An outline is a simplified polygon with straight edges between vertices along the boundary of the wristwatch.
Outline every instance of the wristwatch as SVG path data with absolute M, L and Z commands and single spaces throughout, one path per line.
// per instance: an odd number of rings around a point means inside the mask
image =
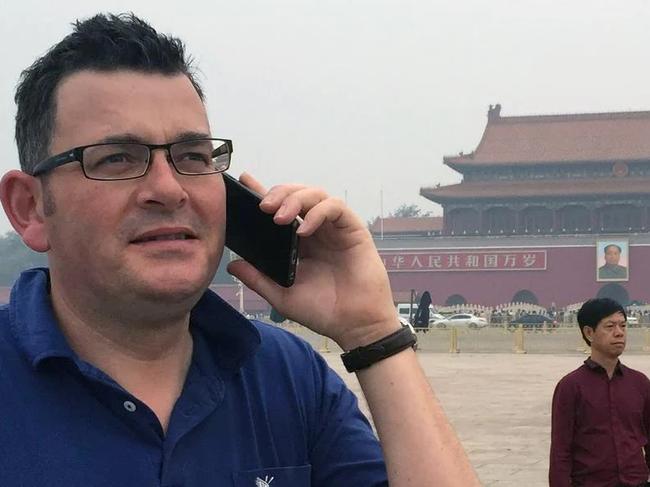
M 415 348 L 417 341 L 416 335 L 411 331 L 410 327 L 404 326 L 395 332 L 375 342 L 368 345 L 359 347 L 341 354 L 342 361 L 348 372 L 355 372 L 368 367 L 386 358 L 396 354 L 410 347 Z

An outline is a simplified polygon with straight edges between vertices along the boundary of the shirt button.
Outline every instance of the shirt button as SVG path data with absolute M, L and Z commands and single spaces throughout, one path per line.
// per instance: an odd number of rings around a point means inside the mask
M 127 411 L 132 412 L 136 411 L 136 406 L 132 401 L 126 400 L 123 404 L 124 407 Z

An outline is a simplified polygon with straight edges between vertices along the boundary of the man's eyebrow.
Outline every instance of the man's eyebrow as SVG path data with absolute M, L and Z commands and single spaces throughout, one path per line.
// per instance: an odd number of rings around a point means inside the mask
M 97 141 L 97 143 L 143 143 L 144 141 L 142 138 L 134 134 L 126 132 L 128 133 L 115 134 L 107 136 Z
M 177 134 L 174 138 L 174 142 L 179 142 L 196 139 L 200 139 L 211 138 L 211 135 L 203 132 L 188 131 Z
M 97 143 L 133 143 L 148 144 L 152 142 L 140 136 L 126 131 L 125 133 L 109 135 L 99 140 Z M 187 131 L 176 134 L 168 143 L 181 142 L 196 139 L 212 138 L 210 134 L 202 132 L 190 131 Z

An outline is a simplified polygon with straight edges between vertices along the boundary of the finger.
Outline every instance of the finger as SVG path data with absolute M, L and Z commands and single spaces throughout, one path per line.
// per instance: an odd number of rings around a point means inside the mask
M 266 190 L 262 183 L 260 182 L 250 174 L 246 172 L 242 172 L 238 180 L 245 186 L 259 194 L 262 195 L 266 194 Z
M 296 184 L 289 184 L 274 186 L 269 192 L 265 189 L 264 185 L 247 172 L 243 172 L 240 176 L 239 180 L 242 184 L 255 192 L 263 198 L 259 206 L 267 213 L 275 213 L 282 204 L 285 195 L 297 191 L 307 186 Z M 288 218 L 282 223 L 289 223 L 293 218 Z
M 262 208 L 269 213 L 273 213 L 277 211 L 287 197 L 288 195 L 307 188 L 307 186 L 300 184 L 285 184 L 272 187 L 265 195 L 261 204 Z
M 317 230 L 326 222 L 331 223 L 336 229 L 361 230 L 365 229 L 363 222 L 347 207 L 343 201 L 337 198 L 327 198 L 319 203 L 308 211 L 305 215 L 302 223 L 298 228 L 297 232 L 300 236 L 305 237 L 312 235 Z
M 306 187 L 290 192 L 284 192 L 286 195 L 275 215 L 274 221 L 279 224 L 284 224 L 288 223 L 298 216 L 303 216 L 313 207 L 329 197 L 325 191 L 319 188 Z

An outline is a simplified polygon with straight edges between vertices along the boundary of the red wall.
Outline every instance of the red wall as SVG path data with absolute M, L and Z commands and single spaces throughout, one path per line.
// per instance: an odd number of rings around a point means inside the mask
M 547 247 L 547 269 L 538 271 L 483 271 L 389 272 L 393 292 L 415 290 L 419 293 L 428 290 L 432 295 L 434 304 L 443 304 L 450 295 L 461 294 L 468 303 L 493 306 L 510 302 L 519 290 L 528 290 L 534 293 L 540 304 L 547 307 L 554 303 L 558 308 L 594 297 L 607 282 L 596 282 L 596 258 L 594 245 L 577 247 Z M 626 289 L 631 300 L 650 302 L 650 246 L 631 244 L 629 250 L 629 282 L 616 282 Z M 249 312 L 268 312 L 271 308 L 263 299 L 248 289 L 244 289 L 244 307 Z M 235 294 L 238 288 L 233 285 L 210 286 L 235 308 L 239 308 L 239 299 Z M 10 288 L 0 288 L 0 303 L 8 302 Z
M 435 304 L 443 304 L 450 295 L 459 294 L 465 298 L 467 303 L 493 306 L 509 302 L 519 290 L 529 290 L 536 295 L 540 304 L 547 307 L 554 303 L 556 307 L 561 307 L 595 297 L 600 289 L 608 282 L 596 282 L 596 258 L 594 245 L 582 247 L 547 247 L 547 270 L 531 271 L 447 271 L 389 272 L 393 291 L 406 291 L 414 288 L 419 294 L 428 289 Z M 650 273 L 647 265 L 650 261 L 650 246 L 636 246 L 630 245 L 629 282 L 616 282 L 626 289 L 631 300 L 650 302 Z

